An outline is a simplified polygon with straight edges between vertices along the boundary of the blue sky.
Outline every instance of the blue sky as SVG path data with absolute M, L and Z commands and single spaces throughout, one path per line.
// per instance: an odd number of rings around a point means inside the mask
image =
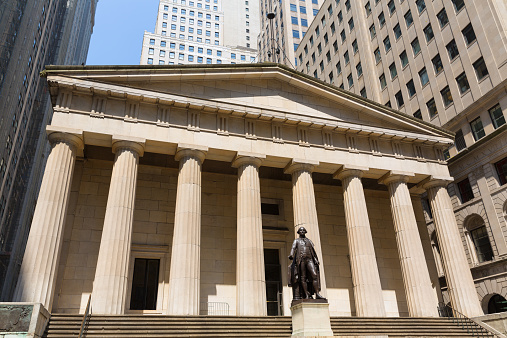
M 87 61 L 87 65 L 138 65 L 140 60 L 143 34 L 145 30 L 153 32 L 156 20 L 159 0 L 99 0 L 95 17 L 95 23 L 90 45 Z

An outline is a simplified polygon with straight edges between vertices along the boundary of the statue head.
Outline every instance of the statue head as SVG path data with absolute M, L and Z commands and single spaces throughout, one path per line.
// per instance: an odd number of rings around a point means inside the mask
M 304 237 L 307 232 L 308 231 L 304 228 L 306 227 L 300 227 L 297 232 L 300 236 Z

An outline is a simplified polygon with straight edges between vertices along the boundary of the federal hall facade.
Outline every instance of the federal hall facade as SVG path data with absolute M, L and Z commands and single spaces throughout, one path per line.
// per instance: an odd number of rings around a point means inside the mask
M 420 196 L 426 192 L 432 211 L 450 303 L 458 311 L 472 318 L 482 313 L 446 186 L 452 181 L 442 151 L 454 142 L 452 133 L 274 63 L 245 65 L 186 66 L 136 66 L 48 67 L 46 72 L 55 114 L 47 130 L 51 147 L 16 291 L 15 301 L 40 302 L 52 313 L 83 313 L 90 294 L 93 314 L 157 313 L 175 315 L 213 314 L 216 308 L 238 316 L 290 315 L 291 290 L 287 285 L 288 254 L 298 226 L 305 226 L 319 256 L 323 295 L 329 299 L 331 316 L 438 316 L 437 303 L 443 301 Z

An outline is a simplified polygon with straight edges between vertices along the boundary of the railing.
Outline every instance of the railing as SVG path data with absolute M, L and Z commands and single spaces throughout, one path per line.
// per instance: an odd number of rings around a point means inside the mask
M 475 337 L 498 337 L 498 336 L 482 327 L 474 321 L 453 308 L 449 305 L 443 303 L 439 303 L 438 308 L 439 316 L 448 318 L 450 320 L 454 323 L 458 324 L 461 328 L 467 331 L 467 333 L 471 334 Z
M 225 302 L 206 302 L 200 304 L 200 314 L 203 315 L 215 315 L 219 316 L 221 315 L 228 316 L 229 314 L 229 304 Z
M 90 293 L 87 303 L 81 324 L 79 336 L 79 338 L 82 338 L 86 324 L 88 316 L 90 313 L 90 309 L 91 295 Z

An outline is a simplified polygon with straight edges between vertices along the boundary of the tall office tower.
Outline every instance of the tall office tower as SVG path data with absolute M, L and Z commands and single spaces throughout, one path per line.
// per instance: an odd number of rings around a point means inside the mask
M 448 185 L 456 218 L 483 308 L 490 312 L 507 310 L 505 303 L 507 282 L 496 275 L 498 271 L 505 271 L 507 252 L 506 236 L 507 224 L 507 91 L 507 4 L 501 0 L 474 1 L 470 0 L 419 0 L 415 1 L 393 0 L 326 0 L 296 52 L 299 63 L 297 69 L 305 73 L 423 120 L 456 132 L 454 147 L 442 150 L 455 182 Z M 433 242 L 436 259 L 440 263 L 440 249 L 431 213 L 431 209 L 426 205 L 428 228 Z M 445 266 L 438 263 L 439 274 L 444 275 Z
M 259 60 L 262 62 L 275 62 L 293 66 L 297 65 L 298 61 L 295 57 L 295 51 L 299 45 L 301 40 L 305 35 L 315 16 L 318 12 L 323 0 L 304 0 L 292 1 L 282 0 L 278 1 L 270 0 L 260 0 L 261 10 L 261 31 L 258 37 Z M 271 19 L 267 18 L 270 13 L 272 14 Z
M 239 2 L 234 0 L 160 0 L 156 25 L 154 33 L 146 32 L 144 34 L 140 64 L 210 64 L 233 63 L 250 63 L 256 61 L 257 51 L 251 47 L 250 38 L 259 30 L 258 3 L 254 1 Z
M 47 64 L 81 64 L 85 62 L 92 29 L 97 0 L 46 0 L 42 1 L 28 0 L 8 0 L 0 3 L 0 136 L 0 235 L 0 281 L 1 299 L 10 300 L 15 286 L 27 238 L 40 183 L 48 147 L 45 131 L 45 127 L 52 117 L 52 109 L 45 80 L 40 78 L 39 74 Z

